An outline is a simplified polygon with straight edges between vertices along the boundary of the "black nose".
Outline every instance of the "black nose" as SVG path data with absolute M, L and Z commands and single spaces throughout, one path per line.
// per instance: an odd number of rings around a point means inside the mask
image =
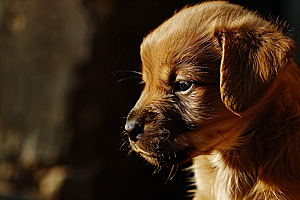
M 135 121 L 127 121 L 125 126 L 125 130 L 131 140 L 135 142 L 138 140 L 138 136 L 141 136 L 143 134 L 144 130 L 144 125 L 141 123 L 139 123 Z

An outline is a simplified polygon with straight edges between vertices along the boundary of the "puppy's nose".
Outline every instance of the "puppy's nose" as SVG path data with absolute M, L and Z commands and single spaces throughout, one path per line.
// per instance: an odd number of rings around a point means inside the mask
M 143 134 L 144 129 L 144 125 L 135 121 L 127 121 L 125 126 L 125 130 L 131 140 L 135 142 L 138 140 L 138 136 Z

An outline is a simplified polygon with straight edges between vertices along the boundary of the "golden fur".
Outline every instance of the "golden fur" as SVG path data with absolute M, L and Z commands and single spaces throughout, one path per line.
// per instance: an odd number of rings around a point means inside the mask
M 299 137 L 300 115 L 300 73 L 292 58 L 295 48 L 290 32 L 283 27 L 264 19 L 255 13 L 240 6 L 221 1 L 215 1 L 184 8 L 145 37 L 141 45 L 142 75 L 145 86 L 140 98 L 128 116 L 125 128 L 132 148 L 152 164 L 162 166 L 176 165 L 194 159 L 195 182 L 197 186 L 194 199 L 241 200 L 284 200 L 295 200 L 300 198 L 300 141 Z

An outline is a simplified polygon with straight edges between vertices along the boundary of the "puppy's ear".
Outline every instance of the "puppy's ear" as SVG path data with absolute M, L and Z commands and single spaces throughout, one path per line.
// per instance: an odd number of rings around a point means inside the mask
M 294 51 L 294 44 L 293 40 L 285 36 L 279 30 L 268 30 L 264 28 L 253 28 L 251 30 L 244 27 L 243 29 L 231 30 L 220 30 L 215 33 L 218 36 L 219 42 L 222 47 L 222 58 L 220 70 L 220 83 L 221 97 L 223 102 L 229 110 L 238 115 L 255 105 L 264 95 L 278 73 L 284 66 L 292 55 Z

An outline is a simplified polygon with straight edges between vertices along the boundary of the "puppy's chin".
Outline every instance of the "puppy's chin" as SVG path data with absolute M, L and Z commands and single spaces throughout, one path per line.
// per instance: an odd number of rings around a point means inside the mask
M 169 166 L 179 164 L 185 163 L 189 161 L 193 158 L 192 152 L 193 152 L 191 147 L 186 145 L 183 148 L 183 146 L 176 148 L 177 147 L 169 148 L 168 147 L 162 148 L 155 148 L 155 149 L 147 147 L 147 144 L 141 139 L 136 142 L 130 140 L 130 143 L 133 150 L 141 156 L 148 162 L 153 165 L 165 166 Z
M 139 145 L 139 141 L 135 142 L 129 139 L 130 143 L 131 146 L 134 151 L 143 157 L 150 163 L 154 165 L 158 164 L 158 162 L 156 158 L 150 153 L 144 150 L 140 147 L 142 145 Z

